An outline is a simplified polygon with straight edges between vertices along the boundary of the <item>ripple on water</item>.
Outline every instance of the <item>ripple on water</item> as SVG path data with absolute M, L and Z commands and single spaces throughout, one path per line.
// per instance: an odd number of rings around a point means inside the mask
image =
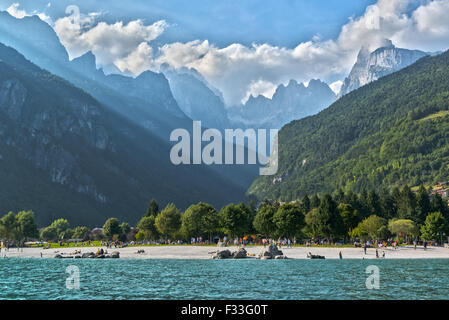
M 68 260 L 46 259 L 9 259 L 0 259 L 0 299 L 447 299 L 449 286 L 449 260 L 436 259 L 428 260 L 273 260 L 262 261 L 256 260 L 136 260 L 121 259 L 117 260 Z M 367 276 L 364 269 L 372 263 L 380 268 L 380 290 L 367 290 L 365 283 Z M 65 285 L 67 276 L 66 267 L 72 264 L 78 266 L 80 273 L 80 290 L 68 290 Z

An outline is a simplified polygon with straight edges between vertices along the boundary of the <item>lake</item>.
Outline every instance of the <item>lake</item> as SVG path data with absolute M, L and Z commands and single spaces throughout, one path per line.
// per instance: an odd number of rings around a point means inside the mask
M 279 300 L 304 299 L 447 299 L 449 290 L 449 260 L 444 259 L 394 260 L 223 260 L 153 260 L 111 259 L 106 260 L 74 259 L 38 259 L 0 258 L 0 299 L 247 299 L 270 299 Z M 366 281 L 371 274 L 366 274 L 366 268 L 373 265 L 379 269 L 379 289 L 367 290 Z M 72 276 L 65 272 L 70 265 L 71 269 L 79 272 L 79 289 L 72 288 L 75 281 L 69 278 L 69 290 L 66 285 L 67 278 Z

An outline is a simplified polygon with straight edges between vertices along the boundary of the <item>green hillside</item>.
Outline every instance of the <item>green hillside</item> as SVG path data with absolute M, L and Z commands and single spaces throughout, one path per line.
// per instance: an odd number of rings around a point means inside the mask
M 328 108 L 317 115 L 292 122 L 284 127 L 279 133 L 279 170 L 276 176 L 258 178 L 247 192 L 261 199 L 266 197 L 284 200 L 296 199 L 306 194 L 331 192 L 339 188 L 358 192 L 363 189 L 408 185 L 431 184 L 449 178 L 449 51 L 440 55 L 423 58 L 414 64 L 398 72 L 382 78 L 343 97 Z

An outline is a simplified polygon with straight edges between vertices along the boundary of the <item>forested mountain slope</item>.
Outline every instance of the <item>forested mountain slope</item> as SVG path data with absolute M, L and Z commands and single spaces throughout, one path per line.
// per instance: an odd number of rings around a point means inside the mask
M 296 199 L 302 195 L 318 192 L 330 192 L 339 188 L 357 191 L 367 188 L 389 187 L 404 184 L 415 185 L 449 179 L 449 51 L 440 55 L 424 57 L 405 69 L 382 78 L 344 96 L 318 115 L 295 121 L 287 125 L 279 133 L 279 170 L 276 176 L 259 178 L 253 184 L 247 193 L 263 198 Z

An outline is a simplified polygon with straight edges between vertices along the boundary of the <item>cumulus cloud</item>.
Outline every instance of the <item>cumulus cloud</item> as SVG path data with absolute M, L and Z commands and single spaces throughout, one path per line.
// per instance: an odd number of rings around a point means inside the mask
M 167 26 L 166 22 L 162 20 L 146 26 L 141 19 L 131 21 L 126 24 L 121 21 L 111 24 L 104 22 L 96 22 L 99 13 L 81 14 L 78 6 L 69 6 L 66 10 L 67 16 L 56 20 L 54 28 L 61 42 L 68 51 L 71 59 L 78 57 L 91 50 L 96 57 L 98 64 L 104 67 L 115 65 L 123 72 L 129 71 L 137 74 L 150 68 L 153 51 L 148 43 L 161 35 Z
M 341 89 L 341 88 L 343 85 L 343 81 L 339 80 L 334 82 L 329 85 L 330 89 L 337 95 L 340 93 Z
M 36 15 L 37 16 L 42 20 L 49 24 L 49 25 L 53 25 L 53 21 L 52 20 L 48 15 L 43 12 L 39 12 L 36 10 L 31 13 L 29 13 L 24 10 L 19 8 L 20 7 L 19 3 L 14 3 L 5 10 L 10 14 L 10 15 L 18 19 L 22 19 L 25 17 L 32 16 Z M 49 5 L 47 5 L 48 9 Z
M 286 83 L 293 78 L 301 83 L 317 77 L 327 78 L 332 75 L 344 73 L 351 58 L 347 57 L 345 52 L 340 51 L 333 41 L 319 42 L 313 41 L 302 43 L 293 49 L 282 48 L 265 44 L 248 47 L 238 44 L 233 44 L 225 48 L 219 48 L 206 41 L 194 41 L 187 43 L 175 43 L 162 46 L 159 51 L 159 55 L 155 61 L 156 65 L 166 63 L 175 68 L 187 67 L 196 69 L 214 86 L 222 90 L 225 101 L 229 105 L 239 104 L 258 91 L 269 98 L 275 87 L 281 83 Z M 348 63 L 341 64 L 346 59 Z
M 198 40 L 185 43 L 178 42 L 166 44 L 159 48 L 151 47 L 151 41 L 160 36 L 168 26 L 164 20 L 147 25 L 141 20 L 132 21 L 126 24 L 119 22 L 112 24 L 97 22 L 99 13 L 81 14 L 76 6 L 67 7 L 67 16 L 56 20 L 54 27 L 62 42 L 68 50 L 71 58 L 79 56 L 90 50 L 95 54 L 98 64 L 103 66 L 114 65 L 123 72 L 137 74 L 149 69 L 157 72 L 162 64 L 167 64 L 176 69 L 184 67 L 197 69 L 205 79 L 222 92 L 226 103 L 230 105 L 240 104 L 251 96 L 261 94 L 270 98 L 276 87 L 293 79 L 301 83 L 317 78 L 331 83 L 332 90 L 337 91 L 356 59 L 357 54 L 362 46 L 373 50 L 383 45 L 386 39 L 391 39 L 395 45 L 399 47 L 429 51 L 446 50 L 449 46 L 449 20 L 446 16 L 449 11 L 449 0 L 378 0 L 375 4 L 368 6 L 362 16 L 350 18 L 346 24 L 342 26 L 339 35 L 334 39 L 323 39 L 318 35 L 291 48 L 273 46 L 269 44 L 255 44 L 248 46 L 237 43 L 221 48 L 206 40 Z M 23 14 L 16 5 L 9 9 L 17 15 Z
M 256 97 L 260 95 L 262 95 L 266 97 L 271 99 L 274 94 L 275 93 L 278 86 L 278 85 L 268 81 L 260 80 L 256 80 L 258 81 L 252 81 L 249 86 L 246 96 L 242 99 L 241 103 L 243 104 L 247 102 L 247 101 L 251 96 Z
M 449 48 L 449 20 L 446 15 L 449 10 L 449 0 L 418 1 L 420 5 L 410 9 L 417 0 L 380 0 L 375 4 L 367 7 L 363 15 L 357 18 L 352 18 L 343 26 L 337 39 L 324 41 L 317 35 L 310 41 L 302 43 L 291 49 L 272 46 L 266 44 L 247 47 L 236 43 L 225 48 L 218 48 L 205 41 L 168 44 L 160 48 L 161 55 L 155 60 L 159 63 L 167 63 L 176 68 L 184 66 L 197 69 L 211 83 L 223 91 L 224 98 L 228 104 L 236 104 L 258 92 L 269 97 L 272 91 L 261 89 L 266 83 L 278 85 L 292 79 L 305 83 L 312 78 L 319 78 L 326 81 L 345 75 L 352 66 L 361 47 L 373 50 L 383 45 L 386 39 L 391 39 L 396 46 L 430 51 L 443 50 Z M 341 81 L 331 83 L 331 87 L 336 93 L 341 85 Z

